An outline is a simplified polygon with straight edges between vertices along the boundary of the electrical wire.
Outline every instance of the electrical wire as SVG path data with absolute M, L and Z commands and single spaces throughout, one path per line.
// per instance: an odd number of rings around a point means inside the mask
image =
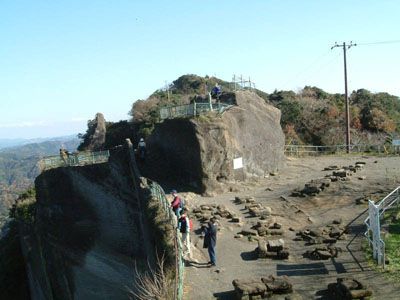
M 362 45 L 374 45 L 385 44 L 389 44 L 400 43 L 400 40 L 392 40 L 388 41 L 384 41 L 374 42 L 356 43 L 357 46 Z
M 297 73 L 296 75 L 285 82 L 280 90 L 282 90 L 289 85 L 289 83 L 298 79 L 304 74 L 306 73 L 326 57 L 331 52 L 329 51 L 327 52 L 326 52 L 321 55 L 311 63 L 305 68 Z

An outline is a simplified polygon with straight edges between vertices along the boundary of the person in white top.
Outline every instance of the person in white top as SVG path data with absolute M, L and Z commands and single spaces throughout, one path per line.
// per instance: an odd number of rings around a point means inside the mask
M 183 251 L 184 256 L 191 258 L 191 246 L 190 239 L 191 223 L 187 215 L 187 211 L 188 210 L 184 209 L 178 221 L 178 225 L 179 233 L 180 231 L 182 237 Z

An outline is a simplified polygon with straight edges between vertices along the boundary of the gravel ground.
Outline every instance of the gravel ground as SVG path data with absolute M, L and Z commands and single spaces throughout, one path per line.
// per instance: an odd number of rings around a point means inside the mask
M 185 271 L 184 299 L 234 299 L 232 280 L 265 277 L 269 275 L 288 275 L 293 285 L 295 293 L 305 299 L 330 299 L 326 290 L 328 283 L 335 282 L 337 277 L 351 276 L 371 287 L 376 298 L 387 299 L 400 299 L 397 293 L 399 287 L 371 269 L 365 260 L 362 246 L 364 239 L 362 235 L 365 230 L 362 224 L 366 217 L 367 204 L 357 205 L 356 198 L 365 198 L 380 199 L 400 185 L 400 157 L 329 156 L 325 157 L 288 158 L 284 169 L 274 176 L 245 183 L 237 183 L 237 192 L 232 192 L 212 197 L 203 197 L 196 195 L 186 195 L 190 208 L 202 204 L 224 204 L 227 209 L 241 217 L 243 223 L 239 226 L 224 219 L 220 219 L 217 247 L 217 267 L 210 268 L 205 264 L 209 260 L 206 249 L 202 249 L 202 238 L 192 232 L 193 258 L 187 264 Z M 236 196 L 243 197 L 254 197 L 257 202 L 270 207 L 277 222 L 283 224 L 285 245 L 289 247 L 290 255 L 289 260 L 255 259 L 252 253 L 257 246 L 257 242 L 242 238 L 238 239 L 233 237 L 243 228 L 248 228 L 259 219 L 250 217 L 244 208 L 244 204 L 238 205 L 233 201 Z M 303 257 L 305 250 L 313 250 L 316 246 L 307 246 L 304 241 L 293 241 L 296 232 L 306 228 L 320 228 L 329 224 L 339 217 L 343 220 L 343 225 L 348 225 L 350 232 L 345 240 L 341 240 L 335 245 L 343 250 L 338 258 L 327 260 L 313 260 Z M 315 196 L 301 197 L 290 197 L 293 190 L 303 188 L 306 183 L 332 173 L 323 169 L 329 166 L 348 166 L 360 161 L 365 162 L 365 167 L 351 176 L 348 181 L 332 182 L 329 187 Z M 271 299 L 285 299 L 281 295 Z M 200 224 L 195 222 L 198 228 Z

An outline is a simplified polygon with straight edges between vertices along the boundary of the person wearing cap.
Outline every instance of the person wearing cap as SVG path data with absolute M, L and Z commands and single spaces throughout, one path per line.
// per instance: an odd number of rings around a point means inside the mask
M 183 209 L 183 210 L 179 219 L 178 220 L 178 229 L 181 234 L 181 238 L 183 246 L 183 252 L 184 256 L 190 259 L 191 257 L 191 248 L 190 239 L 191 223 L 187 214 L 187 209 Z
M 180 218 L 181 208 L 181 199 L 178 195 L 176 190 L 172 190 L 171 193 L 171 194 L 173 197 L 173 199 L 171 203 L 171 207 L 178 219 Z
M 139 140 L 138 146 L 139 156 L 142 161 L 144 161 L 146 152 L 146 144 L 143 138 L 140 138 L 140 142 Z

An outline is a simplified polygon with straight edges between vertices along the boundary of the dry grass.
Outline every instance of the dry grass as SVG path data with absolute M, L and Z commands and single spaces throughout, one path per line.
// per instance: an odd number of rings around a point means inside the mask
M 141 272 L 138 269 L 135 265 L 135 291 L 131 290 L 129 292 L 131 299 L 146 300 L 152 299 L 159 300 L 171 300 L 175 298 L 174 287 L 175 286 L 172 277 L 166 272 L 165 267 L 165 259 L 163 255 L 161 258 L 157 257 L 157 263 L 154 269 L 148 262 L 148 267 L 149 271 Z

